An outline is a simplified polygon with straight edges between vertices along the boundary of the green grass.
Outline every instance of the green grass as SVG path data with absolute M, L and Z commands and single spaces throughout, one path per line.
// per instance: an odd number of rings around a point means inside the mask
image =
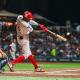
M 80 68 L 80 63 L 54 63 L 50 64 L 45 64 L 44 67 L 47 68 Z
M 80 63 L 40 63 L 38 64 L 42 66 L 41 67 L 45 69 L 56 68 L 80 68 Z M 17 64 L 13 67 L 17 70 L 32 70 L 33 69 L 33 65 L 28 63 L 24 64 L 26 63 L 19 63 Z M 6 68 L 7 70 L 7 67 Z
M 18 76 L 20 77 L 14 76 L 15 77 L 11 76 L 13 77 L 9 76 L 5 76 L 7 77 L 1 76 L 0 75 L 0 80 L 80 80 L 80 78 L 50 78 L 42 77 L 44 78 L 36 77 L 37 78 L 33 77 L 22 77 Z
M 0 76 L 0 80 L 80 80 L 80 78 L 49 78 L 45 77 L 41 78 L 37 77 L 36 78 L 34 77 L 30 77 L 16 76 L 11 76 L 13 77 L 9 76 Z M 80 63 L 39 63 L 39 65 L 40 65 L 45 69 L 49 69 L 54 68 L 52 69 L 59 68 L 80 68 Z M 34 69 L 32 64 L 28 63 L 24 64 L 26 63 L 19 63 L 15 65 L 14 68 L 16 70 L 33 70 Z M 5 69 L 7 70 L 8 68 L 6 65 Z

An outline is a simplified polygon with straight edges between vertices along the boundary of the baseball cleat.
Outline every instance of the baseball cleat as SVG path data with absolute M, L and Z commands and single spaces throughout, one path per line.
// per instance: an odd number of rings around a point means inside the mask
M 34 70 L 36 72 L 46 72 L 44 70 L 39 67 Z

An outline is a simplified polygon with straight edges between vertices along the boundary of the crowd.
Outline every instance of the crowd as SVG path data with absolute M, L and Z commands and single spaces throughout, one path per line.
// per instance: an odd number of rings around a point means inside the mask
M 79 33 L 75 35 L 71 35 L 67 36 L 68 41 L 66 42 L 62 41 L 58 39 L 57 39 L 49 34 L 48 33 L 44 34 L 46 33 L 41 33 L 40 35 L 39 33 L 39 37 L 37 34 L 37 38 L 33 39 L 33 41 L 30 41 L 33 43 L 31 44 L 35 46 L 32 46 L 33 50 L 35 50 L 38 56 L 42 56 L 43 57 L 44 55 L 44 59 L 46 55 L 47 59 L 54 59 L 56 57 L 57 60 L 61 59 L 60 58 L 64 59 L 68 59 L 73 60 L 71 59 L 75 58 L 79 59 L 80 57 L 80 47 L 79 43 L 80 45 L 80 40 L 78 36 Z M 56 51 L 57 51 L 55 56 L 53 56 L 51 55 L 51 51 L 52 49 L 56 49 Z M 41 38 L 40 36 L 41 34 Z
M 42 60 L 43 62 L 43 60 L 46 61 L 50 61 L 54 60 L 55 57 L 57 59 L 55 60 L 64 59 L 69 59 L 71 60 L 75 58 L 76 59 L 80 59 L 80 44 L 79 46 L 80 42 L 79 33 L 76 33 L 76 36 L 75 34 L 67 36 L 66 36 L 68 40 L 67 42 L 62 41 L 53 36 L 48 33 L 38 32 L 39 33 L 33 32 L 32 32 L 30 36 L 30 41 L 31 39 L 30 46 L 34 56 L 40 61 Z M 7 31 L 6 32 L 2 31 L 0 33 L 1 34 L 0 37 L 0 48 L 6 52 L 8 56 L 12 56 L 10 54 L 10 48 L 9 48 L 14 39 L 16 39 L 16 34 L 15 32 L 11 32 Z M 20 51 L 20 48 L 18 44 L 17 43 L 16 41 L 16 52 L 15 50 L 16 56 L 15 54 L 16 58 L 20 53 L 21 55 Z M 52 49 L 56 49 L 56 51 L 57 51 L 55 56 L 51 55 L 51 51 Z

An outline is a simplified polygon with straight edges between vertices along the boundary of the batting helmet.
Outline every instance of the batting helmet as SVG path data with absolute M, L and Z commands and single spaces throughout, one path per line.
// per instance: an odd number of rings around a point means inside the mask
M 29 11 L 25 11 L 23 14 L 23 18 L 26 20 L 32 20 L 33 18 L 33 16 L 31 12 Z

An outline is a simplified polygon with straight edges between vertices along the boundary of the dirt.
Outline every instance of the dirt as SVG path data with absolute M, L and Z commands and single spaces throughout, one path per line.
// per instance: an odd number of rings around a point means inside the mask
M 0 73 L 0 76 L 21 76 L 34 77 L 49 77 L 47 78 L 51 77 L 62 78 L 80 78 L 80 68 L 66 68 L 64 69 L 49 69 L 44 71 L 46 72 L 35 72 L 31 70 L 17 70 L 13 72 L 7 71 L 6 71 L 2 73 Z

